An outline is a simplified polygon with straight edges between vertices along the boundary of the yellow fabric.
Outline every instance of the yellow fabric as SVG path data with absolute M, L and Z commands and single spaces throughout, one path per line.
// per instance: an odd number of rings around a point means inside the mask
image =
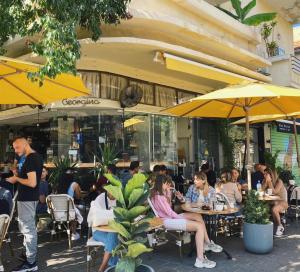
M 37 71 L 38 67 L 37 65 L 24 62 L 4 57 L 0 57 L 0 104 L 45 104 L 67 98 L 86 96 L 91 92 L 85 87 L 79 76 L 75 76 L 68 74 L 62 74 L 56 77 L 55 79 L 45 78 L 43 85 L 40 87 L 38 82 L 33 82 L 27 78 L 27 73 Z
M 297 113 L 293 113 L 285 115 L 271 115 L 253 116 L 249 117 L 249 120 L 250 124 L 260 123 L 264 122 L 268 122 L 276 120 L 287 119 L 292 117 L 295 118 L 300 118 L 300 112 L 295 112 Z M 233 125 L 245 124 L 246 123 L 246 119 L 244 118 L 241 119 L 231 123 Z
M 230 84 L 240 84 L 243 82 L 249 82 L 254 80 L 246 77 L 216 68 L 203 64 L 178 57 L 167 54 L 164 54 L 166 66 L 167 69 L 173 70 L 186 73 L 200 77 L 218 81 L 223 82 Z
M 125 119 L 124 125 L 125 129 L 127 127 L 141 123 L 145 122 L 144 121 L 137 118 L 131 118 L 126 120 Z
M 243 117 L 245 116 L 244 106 L 248 105 L 249 111 L 249 116 L 276 114 L 284 115 L 300 111 L 300 90 L 298 89 L 277 86 L 268 84 L 258 83 L 250 83 L 252 84 L 233 86 L 229 87 L 206 94 L 192 99 L 186 102 L 164 110 L 164 112 L 174 115 L 190 117 L 215 117 L 220 118 Z

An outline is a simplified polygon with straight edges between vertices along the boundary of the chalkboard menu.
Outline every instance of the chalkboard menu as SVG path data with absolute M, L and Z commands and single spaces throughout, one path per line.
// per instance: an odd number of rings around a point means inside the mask
M 277 130 L 278 132 L 289 133 L 294 133 L 294 129 L 293 124 L 286 123 L 280 122 L 276 122 L 277 126 Z M 297 132 L 299 135 L 300 131 L 300 127 L 298 125 L 297 127 Z

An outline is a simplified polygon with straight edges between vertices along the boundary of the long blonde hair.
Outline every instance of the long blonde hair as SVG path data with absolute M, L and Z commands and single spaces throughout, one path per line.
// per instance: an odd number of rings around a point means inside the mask
M 206 176 L 205 172 L 201 171 L 200 172 L 196 172 L 195 175 L 196 178 L 200 180 L 205 181 L 203 190 L 203 194 L 205 197 L 208 196 L 209 191 L 209 187 L 207 179 L 207 174 Z

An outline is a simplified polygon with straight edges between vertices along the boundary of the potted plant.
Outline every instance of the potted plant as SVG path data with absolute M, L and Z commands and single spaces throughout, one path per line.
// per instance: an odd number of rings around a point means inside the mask
M 144 234 L 149 227 L 149 221 L 152 217 L 152 214 L 146 201 L 149 195 L 149 187 L 146 176 L 142 174 L 135 174 L 128 182 L 124 189 L 121 182 L 113 177 L 111 174 L 105 174 L 105 177 L 109 180 L 110 184 L 105 186 L 105 190 L 111 194 L 117 201 L 117 206 L 114 210 L 115 219 L 108 224 L 118 233 L 119 244 L 113 253 L 114 256 L 118 256 L 119 260 L 116 266 L 108 268 L 105 272 L 155 272 L 151 267 L 142 264 L 142 261 L 139 256 L 144 253 L 152 251 L 145 244 L 147 240 Z
M 62 176 L 66 171 L 67 169 L 71 169 L 75 167 L 77 163 L 72 163 L 69 157 L 63 157 L 59 159 L 56 159 L 54 162 L 54 167 L 51 171 L 49 178 L 49 182 L 52 186 L 53 191 L 56 192 L 57 190 L 58 185 Z
M 247 251 L 258 254 L 262 254 L 269 253 L 273 248 L 273 223 L 269 219 L 270 215 L 269 212 L 269 208 L 268 204 L 264 202 L 259 200 L 258 194 L 255 190 L 251 190 L 248 194 L 244 209 L 244 213 L 245 217 L 243 229 L 243 235 L 244 245 Z
M 97 160 L 97 162 L 94 168 L 94 172 L 97 179 L 97 180 L 103 175 L 107 172 L 107 166 L 110 164 L 114 164 L 118 161 L 117 157 L 119 152 L 117 150 L 115 146 L 116 145 L 109 144 L 105 144 L 103 148 L 99 144 L 99 150 L 98 154 L 94 154 L 94 155 Z

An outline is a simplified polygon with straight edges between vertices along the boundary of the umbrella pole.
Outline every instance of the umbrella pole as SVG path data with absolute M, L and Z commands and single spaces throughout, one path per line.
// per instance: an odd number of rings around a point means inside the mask
M 250 133 L 249 116 L 249 110 L 248 106 L 245 107 L 246 123 L 246 164 L 247 174 L 248 190 L 251 190 L 251 172 L 250 167 L 251 169 L 250 160 Z
M 293 120 L 294 133 L 295 139 L 296 148 L 297 158 L 297 163 L 299 168 L 300 168 L 300 164 L 299 151 L 299 147 L 298 142 L 297 131 L 296 120 L 294 117 Z

